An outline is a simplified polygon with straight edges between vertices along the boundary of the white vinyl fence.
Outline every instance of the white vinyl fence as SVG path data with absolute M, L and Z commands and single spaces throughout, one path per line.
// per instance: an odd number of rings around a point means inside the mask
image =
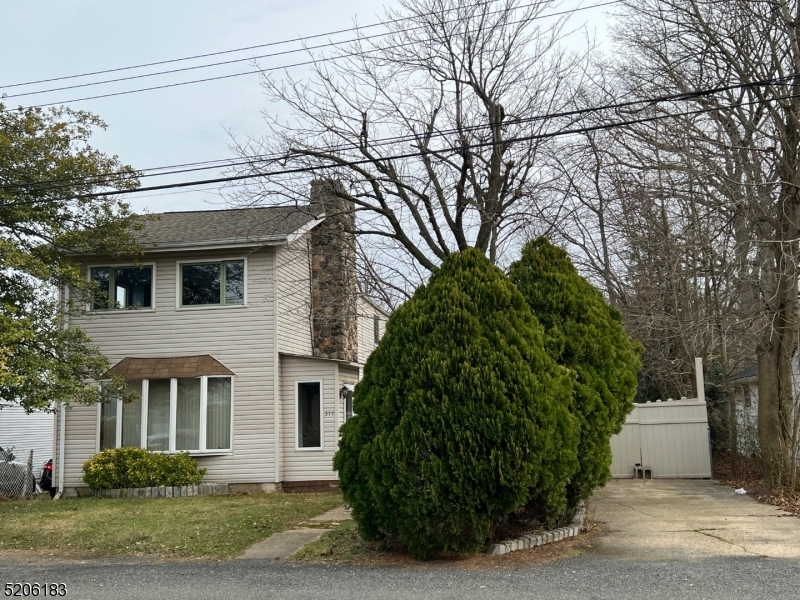
M 0 406 L 0 448 L 29 449 L 34 451 L 33 460 L 34 476 L 40 478 L 43 464 L 49 459 L 53 458 L 53 448 L 54 414 L 42 411 L 36 411 L 28 415 L 20 405 Z
M 684 399 L 637 404 L 628 416 L 621 433 L 610 438 L 613 457 L 611 469 L 613 478 L 631 478 L 635 476 L 634 465 L 639 464 L 650 471 L 653 478 L 712 478 L 709 433 L 705 400 Z

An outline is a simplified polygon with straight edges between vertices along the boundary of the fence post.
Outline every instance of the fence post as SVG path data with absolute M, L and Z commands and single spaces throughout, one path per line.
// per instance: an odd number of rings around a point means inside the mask
M 34 490 L 31 485 L 31 482 L 33 478 L 33 450 L 29 450 L 24 475 L 24 481 L 21 495 L 22 499 L 28 499 L 32 498 Z
M 703 367 L 702 362 L 702 358 L 696 356 L 695 361 L 695 369 L 697 392 L 697 397 L 699 401 L 705 402 L 704 384 Z

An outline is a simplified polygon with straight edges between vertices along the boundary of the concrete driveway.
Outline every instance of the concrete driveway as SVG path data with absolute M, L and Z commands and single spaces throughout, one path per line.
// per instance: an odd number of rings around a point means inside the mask
M 588 506 L 588 516 L 600 524 L 605 531 L 591 552 L 601 556 L 642 560 L 681 560 L 720 557 L 753 556 L 795 559 L 800 558 L 800 519 L 772 506 L 760 503 L 748 495 L 738 495 L 730 488 L 708 480 L 613 480 L 593 497 Z

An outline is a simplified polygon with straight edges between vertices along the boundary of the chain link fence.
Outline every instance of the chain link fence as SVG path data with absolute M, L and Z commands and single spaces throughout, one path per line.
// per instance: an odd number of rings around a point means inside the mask
M 36 474 L 33 467 L 33 450 L 18 450 L 14 448 L 0 449 L 0 498 L 31 499 L 37 490 Z

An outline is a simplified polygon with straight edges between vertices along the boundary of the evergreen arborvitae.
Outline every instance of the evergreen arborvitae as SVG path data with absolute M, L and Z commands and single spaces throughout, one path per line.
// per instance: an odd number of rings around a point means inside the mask
M 544 349 L 543 332 L 523 298 L 506 276 L 475 249 L 450 256 L 425 285 L 390 317 L 384 337 L 365 365 L 364 374 L 354 393 L 355 417 L 343 426 L 340 447 L 334 459 L 344 497 L 351 506 L 361 534 L 368 539 L 397 537 L 419 558 L 436 551 L 473 552 L 486 543 L 494 526 L 518 509 L 534 502 L 534 511 L 552 519 L 566 508 L 566 484 L 577 468 L 577 422 L 569 413 L 573 375 L 555 363 Z
M 629 338 L 624 330 L 620 313 L 606 302 L 599 291 L 578 273 L 565 251 L 552 245 L 542 237 L 524 246 L 521 259 L 511 265 L 509 277 L 526 299 L 533 313 L 545 329 L 546 348 L 557 363 L 573 369 L 578 379 L 573 391 L 572 412 L 580 421 L 579 470 L 571 479 L 568 489 L 570 506 L 575 506 L 610 479 L 611 451 L 609 441 L 611 436 L 619 432 L 633 405 L 639 367 L 639 346 Z

